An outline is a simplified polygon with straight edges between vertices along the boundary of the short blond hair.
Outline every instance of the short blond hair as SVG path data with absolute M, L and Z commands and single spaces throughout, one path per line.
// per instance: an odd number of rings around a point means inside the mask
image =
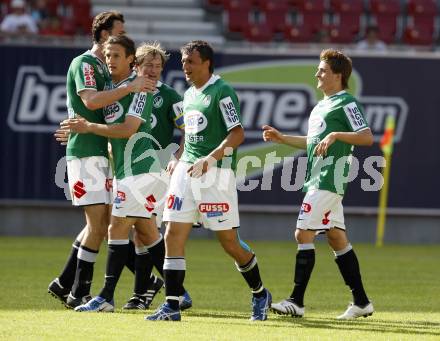
M 159 42 L 155 41 L 153 42 L 143 43 L 137 48 L 136 53 L 136 61 L 137 65 L 141 65 L 146 57 L 150 55 L 151 56 L 153 57 L 160 56 L 162 62 L 162 66 L 163 68 L 165 64 L 169 58 L 169 55 Z

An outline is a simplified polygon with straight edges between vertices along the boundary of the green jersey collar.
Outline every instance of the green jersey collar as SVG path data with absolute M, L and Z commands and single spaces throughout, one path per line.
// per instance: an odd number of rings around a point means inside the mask
M 90 56 L 96 59 L 102 64 L 106 65 L 104 61 L 103 61 L 95 54 L 90 50 L 88 50 L 83 54 L 86 55 Z
M 345 91 L 347 90 L 342 90 L 330 96 L 325 96 L 324 99 L 328 99 L 333 97 L 335 96 L 339 96 L 347 92 Z
M 127 83 L 133 80 L 136 76 L 136 75 L 135 71 L 132 71 L 130 75 L 125 79 L 115 84 L 114 83 L 114 87 L 116 87 L 116 88 L 124 84 L 125 83 Z
M 204 91 L 207 87 L 213 84 L 218 80 L 221 78 L 219 77 L 221 76 L 212 74 L 210 78 L 201 88 L 197 89 L 193 86 L 195 91 L 200 93 Z

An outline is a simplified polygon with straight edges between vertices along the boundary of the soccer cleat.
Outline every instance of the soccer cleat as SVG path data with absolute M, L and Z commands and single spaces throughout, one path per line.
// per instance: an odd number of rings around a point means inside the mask
M 127 310 L 145 310 L 148 308 L 149 304 L 147 304 L 147 298 L 144 296 L 135 294 L 132 298 L 130 298 L 128 302 L 124 305 L 122 309 Z
M 290 315 L 293 317 L 303 317 L 306 308 L 298 306 L 295 302 L 294 302 L 290 299 L 286 299 L 278 303 L 272 303 L 271 306 L 271 311 L 278 314 Z
M 369 303 L 363 307 L 358 306 L 353 303 L 350 303 L 346 311 L 341 315 L 337 317 L 337 319 L 342 320 L 348 320 L 357 318 L 363 316 L 363 317 L 367 317 L 372 315 L 374 311 L 374 308 L 371 302 Z
M 175 310 L 170 307 L 169 306 L 167 302 L 166 302 L 153 314 L 145 317 L 145 320 L 154 321 L 180 321 L 181 319 L 181 315 L 179 310 Z
M 69 309 L 74 309 L 78 306 L 85 304 L 91 300 L 93 298 L 89 295 L 86 295 L 82 297 L 77 298 L 72 295 L 70 292 L 65 303 L 65 307 Z
M 85 303 L 85 304 L 77 306 L 74 310 L 77 312 L 114 312 L 114 301 L 107 302 L 103 297 L 97 296 L 86 303 Z
M 183 295 L 179 297 L 179 307 L 181 311 L 183 311 L 192 307 L 192 300 L 188 292 L 186 290 Z
M 254 297 L 252 299 L 252 311 L 251 320 L 254 321 L 263 321 L 267 319 L 267 314 L 269 309 L 271 305 L 272 299 L 271 293 L 266 289 L 264 289 L 266 293 L 266 295 L 262 297 L 258 298 Z
M 52 295 L 54 297 L 59 300 L 64 304 L 66 301 L 70 291 L 70 288 L 65 288 L 60 284 L 59 279 L 60 278 L 56 278 L 49 284 L 48 289 L 48 293 Z
M 154 281 L 148 289 L 145 295 L 146 299 L 146 310 L 150 306 L 154 298 L 160 291 L 163 287 L 164 285 L 164 281 L 160 278 L 156 276 L 152 275 L 156 278 L 155 279 Z

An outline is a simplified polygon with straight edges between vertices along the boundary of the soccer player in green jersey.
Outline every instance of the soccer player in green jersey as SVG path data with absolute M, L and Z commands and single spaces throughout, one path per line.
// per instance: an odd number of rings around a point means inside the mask
M 310 115 L 307 136 L 292 136 L 284 135 L 271 126 L 263 126 L 263 140 L 280 143 L 307 150 L 308 161 L 305 182 L 303 190 L 306 194 L 302 204 L 296 226 L 295 237 L 298 244 L 294 277 L 294 288 L 289 298 L 271 305 L 272 310 L 277 313 L 298 316 L 304 316 L 304 294 L 315 263 L 315 253 L 314 240 L 317 233 L 325 232 L 329 244 L 334 251 L 335 259 L 344 280 L 351 290 L 354 301 L 338 319 L 352 319 L 373 314 L 374 309 L 365 292 L 362 281 L 357 257 L 346 235 L 343 212 L 342 199 L 346 186 L 346 181 L 349 170 L 349 162 L 355 145 L 370 146 L 373 142 L 373 136 L 363 115 L 362 109 L 356 99 L 345 91 L 352 69 L 352 60 L 340 52 L 332 49 L 322 51 L 316 76 L 318 81 L 317 88 L 323 92 L 324 98 L 313 109 Z
M 256 256 L 238 236 L 239 221 L 237 193 L 234 171 L 236 164 L 236 149 L 244 140 L 244 131 L 241 123 L 238 99 L 234 90 L 218 76 L 213 74 L 214 66 L 213 50 L 209 44 L 203 41 L 192 41 L 181 48 L 183 69 L 186 79 L 193 84 L 184 94 L 183 106 L 185 130 L 185 138 L 184 151 L 171 177 L 163 220 L 168 222 L 165 238 L 166 246 L 166 255 L 164 265 L 164 274 L 166 293 L 166 302 L 153 314 L 145 318 L 149 320 L 168 320 L 177 321 L 181 320 L 179 304 L 179 297 L 184 291 L 183 287 L 186 265 L 184 253 L 185 245 L 194 221 L 202 221 L 205 227 L 215 232 L 224 250 L 234 259 L 238 270 L 243 276 L 251 289 L 253 296 L 253 305 L 252 320 L 265 320 L 270 306 L 271 296 L 268 290 L 264 288 L 259 272 Z
M 182 99 L 180 95 L 172 88 L 166 84 L 160 81 L 164 66 L 168 59 L 169 55 L 161 46 L 158 42 L 144 43 L 139 46 L 136 51 L 136 62 L 138 66 L 138 70 L 142 75 L 146 75 L 156 83 L 156 90 L 153 94 L 153 109 L 150 117 L 152 141 L 153 148 L 160 154 L 159 158 L 162 167 L 161 174 L 161 180 L 169 186 L 169 174 L 171 174 L 176 164 L 176 159 L 179 159 L 182 152 L 184 139 L 182 134 L 180 148 L 176 151 L 177 145 L 173 144 L 173 133 L 175 128 L 182 130 L 184 125 L 183 122 Z M 152 276 L 148 285 L 149 288 L 146 293 L 138 288 L 140 286 L 135 283 L 134 294 L 122 309 L 139 310 L 147 309 L 156 294 L 158 287 L 162 287 L 163 282 L 159 277 Z M 155 212 L 158 229 L 161 225 L 165 200 L 156 203 Z M 187 292 L 181 299 L 181 309 L 188 309 L 192 304 L 191 300 Z M 148 245 L 142 247 L 142 243 L 137 237 L 134 230 L 133 237 L 135 241 L 138 249 L 148 249 Z M 152 268 L 153 259 L 150 258 L 149 267 Z M 175 158 L 169 159 L 174 152 Z M 144 257 L 148 258 L 149 254 L 144 254 Z
M 77 237 L 64 269 L 58 278 L 54 279 L 49 286 L 48 291 L 63 302 L 67 307 L 72 308 L 83 303 L 90 298 L 90 290 L 93 274 L 93 268 L 100 245 L 107 233 L 109 210 L 109 204 L 111 200 L 111 172 L 108 161 L 107 138 L 90 134 L 83 135 L 72 133 L 69 137 L 66 150 L 69 185 L 71 192 L 73 205 L 83 207 L 85 214 L 87 225 Z M 99 123 L 103 122 L 102 107 L 108 105 L 132 92 L 137 92 L 153 89 L 151 81 L 146 77 L 139 77 L 125 86 L 104 91 L 104 84 L 110 77 L 107 67 L 103 61 L 102 44 L 111 35 L 116 35 L 124 33 L 124 16 L 117 12 L 102 12 L 95 17 L 92 24 L 93 44 L 92 49 L 73 59 L 69 68 L 67 76 L 67 106 L 70 117 L 77 113 L 91 121 Z M 64 136 L 65 130 L 58 133 Z
M 151 253 L 153 259 L 157 260 L 158 270 L 162 271 L 164 252 L 164 241 L 157 228 L 154 215 L 155 203 L 163 198 L 167 185 L 160 180 L 160 165 L 156 160 L 156 154 L 151 145 L 150 132 L 150 118 L 152 106 L 152 94 L 143 93 L 132 93 L 105 107 L 103 111 L 106 124 L 101 124 L 88 121 L 79 116 L 64 123 L 64 127 L 82 134 L 93 134 L 110 138 L 115 166 L 115 194 L 108 236 L 108 255 L 104 288 L 97 296 L 85 304 L 76 307 L 74 311 L 114 311 L 113 297 L 116 286 L 123 268 L 127 261 L 129 249 L 129 232 L 134 224 L 138 236 L 143 245 L 148 245 L 147 250 L 136 250 L 136 269 L 143 272 L 142 278 L 145 284 L 150 275 L 144 273 L 147 260 L 144 256 L 145 252 Z M 106 41 L 104 53 L 112 78 L 112 82 L 107 84 L 106 88 L 124 87 L 136 77 L 136 73 L 130 71 L 135 63 L 135 44 L 130 38 L 121 35 L 111 37 Z M 141 69 L 138 65 L 138 74 Z M 136 280 L 140 277 L 136 275 Z

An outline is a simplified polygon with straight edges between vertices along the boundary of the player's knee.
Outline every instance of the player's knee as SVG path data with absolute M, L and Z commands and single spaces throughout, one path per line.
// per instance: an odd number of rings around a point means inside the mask
M 225 252 L 229 255 L 234 258 L 236 258 L 242 253 L 246 251 L 234 240 L 226 240 L 221 243 L 221 244 Z

